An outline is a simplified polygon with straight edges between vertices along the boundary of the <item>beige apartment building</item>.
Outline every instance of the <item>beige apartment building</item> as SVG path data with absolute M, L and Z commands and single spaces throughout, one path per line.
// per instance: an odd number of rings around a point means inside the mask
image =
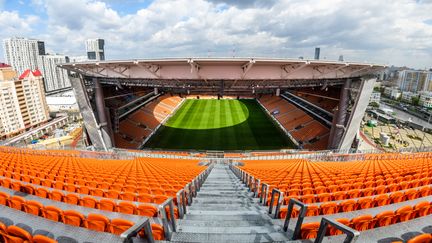
M 18 77 L 15 71 L 9 66 L 4 64 L 0 64 L 0 138 L 9 137 L 31 127 L 36 126 L 41 123 L 46 122 L 49 118 L 48 108 L 44 92 L 43 79 L 39 70 L 34 71 L 26 70 L 23 74 Z

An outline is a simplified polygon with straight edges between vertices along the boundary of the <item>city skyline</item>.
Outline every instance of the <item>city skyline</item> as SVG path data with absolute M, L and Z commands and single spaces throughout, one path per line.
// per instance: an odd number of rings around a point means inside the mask
M 47 52 L 56 52 L 71 56 L 82 56 L 86 54 L 85 41 L 92 38 L 103 38 L 106 42 L 107 60 L 162 57 L 199 56 L 203 57 L 256 56 L 295 58 L 303 56 L 307 59 L 313 59 L 315 47 L 321 47 L 321 59 L 336 60 L 342 54 L 345 61 L 370 62 L 389 65 L 404 66 L 423 69 L 432 67 L 432 18 L 430 14 L 432 7 L 432 1 L 369 1 L 353 2 L 332 0 L 316 3 L 312 1 L 236 1 L 212 0 L 175 1 L 157 0 L 128 1 L 108 0 L 103 1 L 89 0 L 65 0 L 61 1 L 43 0 L 0 1 L 0 26 L 3 30 L 0 34 L 1 39 L 17 36 L 40 39 L 47 43 Z M 0 60 L 4 61 L 3 49 L 1 50 Z

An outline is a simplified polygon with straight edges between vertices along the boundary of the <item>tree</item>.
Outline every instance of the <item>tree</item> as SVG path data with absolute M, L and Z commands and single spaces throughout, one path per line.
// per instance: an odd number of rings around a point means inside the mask
M 372 102 L 369 104 L 371 107 L 378 108 L 379 108 L 379 104 L 376 102 Z
M 419 104 L 420 98 L 417 96 L 415 96 L 411 98 L 412 104 L 416 106 L 420 105 Z

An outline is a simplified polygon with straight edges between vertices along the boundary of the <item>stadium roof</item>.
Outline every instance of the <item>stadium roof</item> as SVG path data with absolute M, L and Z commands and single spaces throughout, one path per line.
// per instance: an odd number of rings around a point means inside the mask
M 162 59 L 147 59 L 125 60 L 69 63 L 60 65 L 60 67 L 88 76 L 111 78 L 140 79 L 171 80 L 270 80 L 311 79 L 324 79 L 357 77 L 368 74 L 372 74 L 385 68 L 385 65 L 366 63 L 344 62 L 321 60 L 282 59 L 272 58 L 164 58 Z

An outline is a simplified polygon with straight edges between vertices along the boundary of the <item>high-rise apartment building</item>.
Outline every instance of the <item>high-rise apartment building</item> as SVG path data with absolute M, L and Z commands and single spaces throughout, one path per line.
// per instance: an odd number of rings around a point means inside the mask
M 44 78 L 45 88 L 47 91 L 60 90 L 71 86 L 69 78 L 66 70 L 58 67 L 57 64 L 65 63 L 69 62 L 69 57 L 62 55 L 51 55 L 43 55 L 39 56 L 39 62 L 41 65 L 41 70 Z
M 86 42 L 87 59 L 91 60 L 101 61 L 105 60 L 104 48 L 104 44 L 105 44 L 103 39 L 88 39 Z
M 416 92 L 425 91 L 432 91 L 432 72 L 428 71 L 416 70 L 403 70 L 399 72 L 398 85 L 402 91 Z
M 0 64 L 0 138 L 3 138 L 13 134 L 15 134 L 25 129 L 24 122 L 22 117 L 17 95 L 14 79 L 16 79 L 16 72 L 8 65 Z
M 15 85 L 18 99 L 24 123 L 26 128 L 35 126 L 41 123 L 46 122 L 49 118 L 49 111 L 45 97 L 44 86 L 42 75 L 39 70 L 32 71 L 28 69 L 21 74 L 17 81 L 15 79 Z
M 46 122 L 49 118 L 48 108 L 44 92 L 42 75 L 39 70 L 31 71 L 29 69 L 23 72 L 23 74 L 18 77 L 16 72 L 8 65 L 0 64 L 0 138 L 11 136 L 28 128 L 36 126 L 41 123 Z
M 68 58 L 66 56 L 58 55 L 48 55 L 45 50 L 45 45 L 43 41 L 32 39 L 14 37 L 14 38 L 5 39 L 3 42 L 4 52 L 6 62 L 11 65 L 13 69 L 22 74 L 26 69 L 34 70 L 38 69 L 41 70 L 43 74 L 46 92 L 50 92 L 71 87 L 67 72 L 63 69 L 55 67 L 58 64 L 68 62 Z
M 32 39 L 13 37 L 15 38 L 9 38 L 4 40 L 3 43 L 5 59 L 7 64 L 11 65 L 14 70 L 18 73 L 22 73 L 28 69 L 34 70 L 40 68 L 38 64 L 38 59 L 40 55 L 45 55 L 45 45 L 43 41 Z

